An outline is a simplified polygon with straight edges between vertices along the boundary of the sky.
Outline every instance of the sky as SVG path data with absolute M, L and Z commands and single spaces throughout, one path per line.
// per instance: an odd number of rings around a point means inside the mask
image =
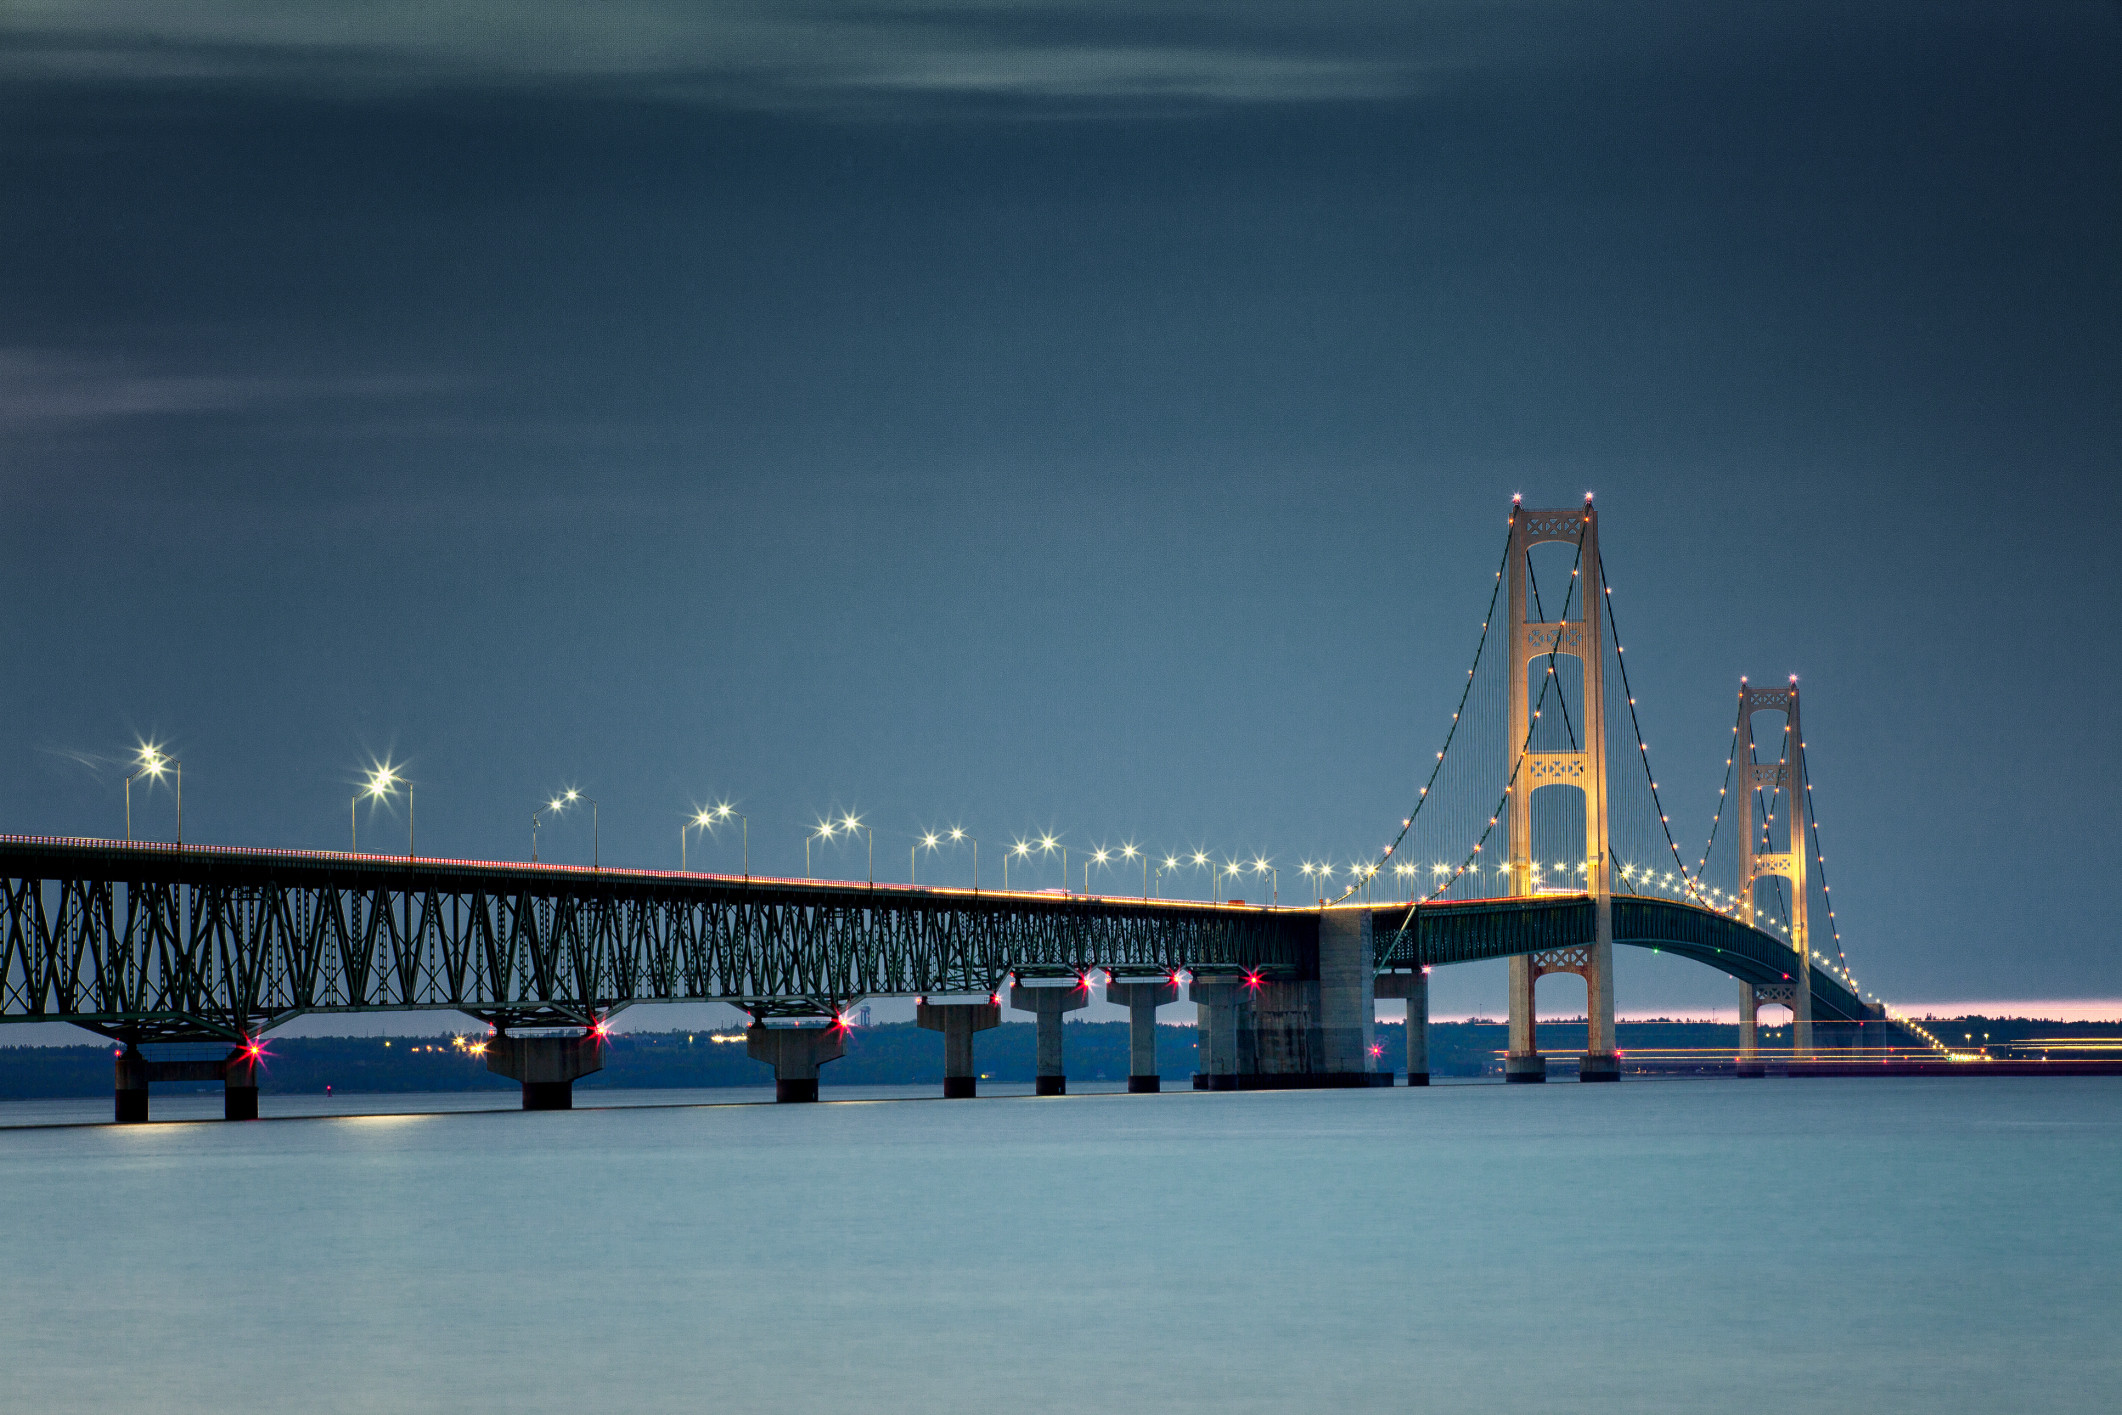
M 1682 847 L 1696 850 L 1714 813 L 1737 678 L 1802 675 L 1810 763 L 1845 949 L 1867 987 L 1903 1006 L 2118 1000 L 2117 518 L 2122 500 L 2122 10 L 2113 4 L 957 4 L 13 3 L 0 10 L 0 832 L 121 835 L 125 761 L 147 739 L 184 759 L 188 841 L 342 849 L 351 793 L 373 762 L 399 762 L 415 785 L 421 853 L 525 859 L 536 806 L 568 786 L 599 802 L 542 828 L 541 857 L 672 868 L 690 811 L 726 799 L 748 814 L 753 870 L 797 874 L 815 821 L 852 810 L 874 827 L 877 877 L 903 880 L 915 833 L 956 823 L 983 840 L 983 881 L 1022 834 L 1273 856 L 1356 858 L 1389 838 L 1442 739 L 1486 606 L 1511 495 L 1567 506 L 1594 490 L 1645 732 Z M 1616 990 L 1624 1016 L 1732 1008 L 1722 974 L 1624 949 Z M 1437 1012 L 1503 1011 L 1500 965 L 1440 979 Z M 173 801 L 135 788 L 135 832 L 167 838 Z M 404 848 L 403 812 L 366 811 L 361 846 Z M 817 872 L 862 877 L 862 847 L 819 845 Z M 694 866 L 736 868 L 728 832 L 687 846 Z M 935 855 L 923 878 L 969 880 L 969 857 Z

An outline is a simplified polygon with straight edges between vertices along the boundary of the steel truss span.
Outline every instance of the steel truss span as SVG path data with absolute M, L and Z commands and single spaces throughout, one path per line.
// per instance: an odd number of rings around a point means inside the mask
M 864 996 L 993 993 L 1008 973 L 1069 976 L 1098 966 L 1139 973 L 1259 971 L 1294 977 L 1317 969 L 1317 919 L 1306 912 L 1122 899 L 987 893 L 358 856 L 0 839 L 0 1021 L 66 1021 L 129 1041 L 249 1038 L 301 1014 L 453 1008 L 505 1026 L 585 1025 L 635 1002 L 724 1001 L 763 1015 L 826 1016 Z
M 1587 895 L 1421 905 L 1405 933 L 1399 932 L 1409 913 L 1408 904 L 1372 908 L 1380 971 L 1487 960 L 1579 947 L 1592 937 L 1594 904 Z M 1749 983 L 1767 986 L 1790 981 L 1802 964 L 1798 953 L 1773 935 L 1715 911 L 1679 901 L 1620 896 L 1612 902 L 1613 942 L 1654 949 L 1692 959 Z M 1863 1021 L 1881 1016 L 1830 975 L 1816 967 L 1811 968 L 1812 1010 L 1823 1021 Z

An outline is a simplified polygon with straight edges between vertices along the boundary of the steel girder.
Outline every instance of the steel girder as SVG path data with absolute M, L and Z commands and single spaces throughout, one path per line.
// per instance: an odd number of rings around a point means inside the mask
M 933 890 L 280 852 L 177 849 L 82 842 L 0 840 L 0 1021 L 63 1020 L 132 1040 L 248 1037 L 299 1014 L 452 1008 L 504 1025 L 585 1024 L 638 1001 L 728 1001 L 763 1016 L 833 1013 L 861 996 L 992 993 L 1013 969 L 1046 975 L 1110 965 L 1129 971 L 1258 970 L 1303 977 L 1316 968 L 1316 925 L 1309 913 L 1195 904 Z
M 1398 933 L 1409 911 L 1407 905 L 1373 907 L 1380 970 L 1388 970 L 1485 960 L 1579 946 L 1593 938 L 1593 904 L 1587 896 L 1440 903 L 1421 906 L 1406 934 Z M 1788 981 L 1800 964 L 1795 950 L 1772 935 L 1717 912 L 1684 902 L 1624 895 L 1613 899 L 1613 941 L 1675 954 L 1718 969 L 1748 983 L 1769 984 Z M 1847 987 L 1816 966 L 1811 970 L 1814 1016 L 1820 1020 L 1863 1020 L 1876 1016 Z

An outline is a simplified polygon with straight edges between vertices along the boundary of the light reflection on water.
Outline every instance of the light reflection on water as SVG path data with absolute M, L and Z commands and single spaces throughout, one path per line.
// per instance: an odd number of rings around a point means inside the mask
M 2108 1410 L 2121 1383 L 2122 1079 L 1695 1081 L 1370 1091 L 801 1106 L 672 1104 L 737 1099 L 727 1092 L 595 1092 L 596 1110 L 522 1115 L 507 1094 L 335 1098 L 333 1104 L 397 1119 L 1 1130 L 0 1409 L 614 1409 L 1597 1411 Z M 104 1118 L 108 1100 L 5 1107 L 5 1122 Z M 156 1096 L 157 1117 L 218 1110 L 218 1098 Z M 873 1087 L 876 1100 L 932 1093 Z

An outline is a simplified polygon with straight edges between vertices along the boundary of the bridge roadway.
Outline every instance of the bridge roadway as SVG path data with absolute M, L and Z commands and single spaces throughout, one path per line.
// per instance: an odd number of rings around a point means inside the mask
M 1318 977 L 1322 914 L 1355 912 L 1036 892 L 1004 892 L 360 855 L 0 837 L 0 1022 L 68 1021 L 126 1042 L 251 1039 L 301 1014 L 456 1009 L 501 1027 L 589 1026 L 636 1002 L 727 1001 L 762 1017 L 831 1017 L 862 996 L 996 995 L 1006 979 L 1063 978 L 1109 968 L 1117 979 L 1221 978 L 1300 982 Z M 1592 902 L 1582 895 L 1426 904 L 1403 933 L 1407 904 L 1372 906 L 1375 967 L 1385 973 L 1582 946 L 1592 935 Z M 1789 980 L 1798 956 L 1776 937 L 1714 912 L 1670 900 L 1623 896 L 1614 901 L 1615 942 L 1677 953 L 1754 984 Z M 1829 974 L 1813 969 L 1812 1004 L 1823 1021 L 1876 1017 Z

